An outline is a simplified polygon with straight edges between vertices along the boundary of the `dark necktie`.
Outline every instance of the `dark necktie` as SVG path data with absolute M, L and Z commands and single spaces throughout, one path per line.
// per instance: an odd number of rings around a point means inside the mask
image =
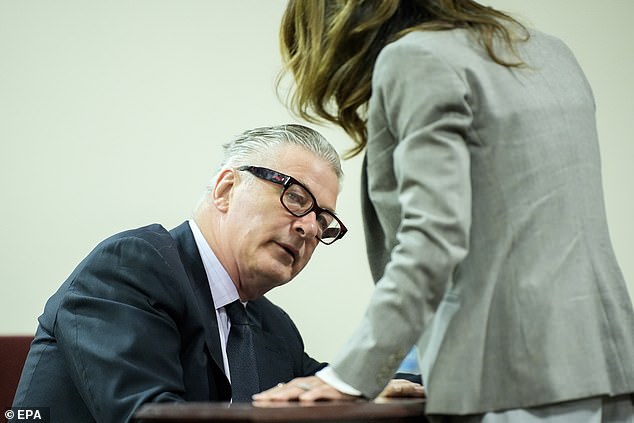
M 245 307 L 241 303 L 237 300 L 225 306 L 225 309 L 231 323 L 230 331 L 227 343 L 227 355 L 229 363 L 229 369 L 231 377 L 232 395 L 233 402 L 250 402 L 252 395 L 259 392 L 259 380 L 253 341 L 252 327 L 249 324 Z

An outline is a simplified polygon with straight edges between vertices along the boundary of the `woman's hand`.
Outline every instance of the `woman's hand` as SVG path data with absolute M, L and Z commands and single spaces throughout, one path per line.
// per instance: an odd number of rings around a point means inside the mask
M 403 379 L 392 379 L 379 395 L 379 398 L 409 397 L 415 397 L 424 398 L 426 395 L 424 387 L 420 384 Z

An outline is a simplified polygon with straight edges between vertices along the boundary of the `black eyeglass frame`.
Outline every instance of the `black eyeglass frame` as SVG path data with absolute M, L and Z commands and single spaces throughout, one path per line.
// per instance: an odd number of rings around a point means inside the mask
M 317 216 L 322 213 L 326 213 L 333 217 L 340 226 L 340 233 L 330 241 L 325 241 L 317 236 L 319 241 L 326 245 L 329 245 L 340 239 L 346 234 L 348 230 L 341 220 L 331 211 L 320 207 L 315 197 L 307 187 L 296 179 L 292 177 L 271 169 L 257 166 L 246 165 L 236 168 L 240 171 L 247 171 L 257 177 L 285 187 L 280 197 L 280 202 L 286 210 L 294 216 L 299 217 L 305 216 L 314 211 Z M 288 208 L 284 202 L 284 195 L 287 189 L 293 185 L 298 185 L 312 198 L 312 206 L 304 212 L 300 213 L 294 212 Z

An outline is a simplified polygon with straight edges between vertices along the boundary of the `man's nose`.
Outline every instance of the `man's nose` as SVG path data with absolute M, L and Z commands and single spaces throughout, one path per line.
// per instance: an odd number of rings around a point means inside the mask
M 312 237 L 317 237 L 319 232 L 318 231 L 317 217 L 315 212 L 313 211 L 301 217 L 296 217 L 294 221 L 294 230 L 301 234 L 302 236 L 307 238 Z

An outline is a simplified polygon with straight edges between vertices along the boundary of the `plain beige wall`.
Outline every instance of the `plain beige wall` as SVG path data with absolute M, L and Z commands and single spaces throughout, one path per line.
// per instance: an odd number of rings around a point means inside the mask
M 0 0 L 0 223 L 3 237 L 0 247 L 0 333 L 32 333 L 46 300 L 99 240 L 118 231 L 158 221 L 169 229 L 186 219 L 220 159 L 220 144 L 236 133 L 253 127 L 295 121 L 274 94 L 273 81 L 280 64 L 277 43 L 277 28 L 285 0 L 196 1 L 188 0 L 89 1 L 85 0 Z M 496 0 L 488 3 L 517 13 L 536 26 L 562 37 L 574 50 L 596 92 L 607 210 L 614 246 L 629 285 L 630 292 L 634 292 L 634 199 L 631 186 L 634 181 L 634 124 L 632 100 L 634 93 L 634 30 L 628 21 L 634 13 L 632 0 L 511 0 Z M 346 184 L 338 208 L 351 233 L 332 247 L 320 247 L 308 268 L 294 282 L 271 293 L 270 297 L 290 313 L 305 337 L 308 350 L 317 358 L 329 361 L 359 320 L 373 287 L 365 258 L 358 200 L 360 158 L 345 162 Z M 329 127 L 321 131 L 342 151 L 350 145 L 346 135 Z

